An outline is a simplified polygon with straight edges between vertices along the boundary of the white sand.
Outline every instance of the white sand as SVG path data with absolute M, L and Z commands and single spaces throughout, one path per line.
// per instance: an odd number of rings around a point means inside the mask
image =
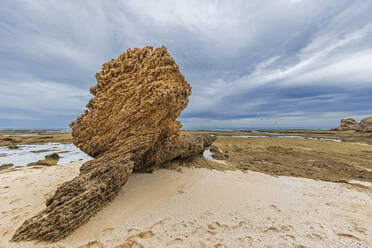
M 29 242 L 16 244 L 8 242 L 16 228 L 25 220 L 44 208 L 44 201 L 61 183 L 72 178 L 78 174 L 79 162 L 60 166 L 47 167 L 40 169 L 27 168 L 17 171 L 0 174 L 0 247 L 115 247 L 121 243 L 121 247 L 294 247 L 372 247 L 372 189 L 300 178 L 274 177 L 255 172 L 244 173 L 237 171 L 224 173 L 205 169 L 183 169 L 182 173 L 174 171 L 161 170 L 151 174 L 138 174 L 132 175 L 115 200 L 110 203 L 86 224 L 78 229 L 66 239 L 54 244 Z

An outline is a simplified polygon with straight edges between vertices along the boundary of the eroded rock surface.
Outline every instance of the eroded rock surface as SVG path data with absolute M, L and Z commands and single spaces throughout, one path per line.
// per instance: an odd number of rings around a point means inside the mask
M 372 131 L 372 116 L 368 117 L 367 117 L 361 120 L 360 124 L 361 128 L 365 131 Z
M 352 118 L 344 119 L 341 120 L 340 126 L 331 130 L 342 131 L 346 131 L 351 130 L 365 132 L 371 132 L 372 130 L 372 116 L 362 119 L 360 123 L 353 119 Z
M 340 125 L 337 129 L 342 131 L 353 130 L 359 130 L 360 128 L 360 124 L 355 120 L 351 118 L 346 118 L 348 119 L 342 119 L 340 123 Z
M 6 164 L 4 164 L 0 165 L 0 171 L 3 170 L 9 169 L 10 168 L 14 166 L 14 164 L 10 163 Z
M 154 49 L 150 46 L 140 49 L 128 50 L 116 59 L 104 64 L 101 72 L 96 74 L 97 85 L 91 88 L 91 92 L 94 96 L 87 105 L 88 110 L 74 121 L 71 125 L 74 144 L 95 159 L 85 163 L 81 167 L 79 176 L 59 187 L 54 195 L 47 201 L 45 209 L 37 215 L 25 221 L 13 236 L 13 241 L 32 240 L 56 241 L 65 237 L 99 211 L 107 202 L 111 201 L 133 171 L 146 171 L 163 163 L 177 159 L 182 159 L 201 154 L 216 138 L 208 135 L 199 136 L 187 135 L 181 135 L 179 130 L 181 126 L 176 119 L 188 103 L 188 97 L 191 93 L 191 88 L 179 70 L 179 68 L 165 47 Z

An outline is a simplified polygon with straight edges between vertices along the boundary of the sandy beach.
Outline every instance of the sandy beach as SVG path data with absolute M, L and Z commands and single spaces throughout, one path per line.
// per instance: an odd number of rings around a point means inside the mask
M 13 243 L 9 241 L 16 228 L 26 219 L 36 214 L 44 208 L 45 201 L 60 184 L 75 177 L 78 173 L 81 163 L 72 163 L 63 165 L 39 168 L 27 168 L 0 174 L 1 185 L 0 192 L 0 247 L 224 247 L 372 247 L 372 187 L 319 181 L 310 179 L 289 177 L 275 177 L 255 172 L 227 171 L 223 172 L 209 169 L 183 168 L 181 172 L 173 170 L 159 170 L 151 174 L 133 174 L 126 185 L 121 189 L 117 198 L 106 206 L 95 216 L 65 239 L 56 243 L 32 242 Z
M 138 1 L 3 1 L 0 10 L 0 71 L 0 248 L 235 248 L 372 248 L 372 69 L 372 1 L 303 0 L 256 1 Z

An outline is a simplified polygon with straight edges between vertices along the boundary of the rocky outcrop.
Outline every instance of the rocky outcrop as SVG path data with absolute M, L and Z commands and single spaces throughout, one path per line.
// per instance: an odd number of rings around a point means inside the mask
M 6 147 L 10 150 L 18 150 L 21 148 L 19 146 L 15 145 L 10 145 Z
M 188 158 L 200 154 L 211 145 L 215 138 L 207 135 L 198 136 L 186 135 L 181 135 L 179 130 L 181 126 L 176 119 L 188 103 L 188 97 L 191 93 L 191 88 L 179 70 L 177 65 L 165 47 L 154 49 L 150 46 L 142 49 L 128 50 L 117 58 L 103 65 L 102 71 L 96 74 L 97 85 L 91 88 L 91 92 L 94 96 L 87 105 L 87 110 L 71 124 L 73 139 L 74 144 L 95 159 L 81 165 L 79 176 L 59 187 L 54 195 L 47 201 L 45 209 L 37 215 L 25 221 L 21 227 L 14 234 L 12 241 L 31 240 L 57 241 L 65 237 L 99 211 L 105 204 L 113 199 L 121 186 L 125 184 L 130 174 L 134 171 L 148 171 L 153 167 L 169 161 Z
M 372 130 L 372 116 L 368 117 L 367 117 L 361 120 L 360 125 L 363 131 L 366 131 L 371 132 Z
M 372 130 L 372 116 L 370 117 L 369 117 L 362 119 L 360 123 L 359 123 L 355 120 L 351 118 L 341 120 L 340 126 L 331 130 L 338 131 L 346 131 L 351 130 L 365 132 L 371 132 Z
M 4 164 L 0 165 L 0 171 L 3 170 L 9 169 L 10 168 L 14 166 L 14 164 L 10 163 L 8 164 Z
M 346 118 L 348 119 L 342 119 L 339 127 L 334 130 L 336 130 L 340 131 L 355 130 L 360 130 L 360 124 L 355 120 L 351 118 Z
M 29 166 L 40 166 L 38 165 L 45 166 L 49 166 L 56 165 L 58 162 L 60 158 L 60 157 L 57 153 L 53 153 L 49 155 L 47 155 L 46 154 L 45 159 L 41 160 L 36 161 L 38 162 L 32 162 L 26 165 Z

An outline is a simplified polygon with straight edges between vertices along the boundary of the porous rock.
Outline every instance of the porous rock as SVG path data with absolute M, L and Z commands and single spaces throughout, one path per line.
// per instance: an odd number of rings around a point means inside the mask
M 371 130 L 372 130 L 372 116 L 368 117 L 367 117 L 361 120 L 360 125 L 362 129 Z
M 352 118 L 348 118 L 346 119 L 342 119 L 340 122 L 340 126 L 333 130 L 340 131 L 356 130 L 360 130 L 360 125 L 357 121 Z
M 199 136 L 181 135 L 179 130 L 181 126 L 176 119 L 188 103 L 188 97 L 191 93 L 191 88 L 179 70 L 179 68 L 165 47 L 158 48 L 146 47 L 141 49 L 128 50 L 116 59 L 104 64 L 101 72 L 96 74 L 97 85 L 91 88 L 91 92 L 94 96 L 87 105 L 87 110 L 71 124 L 73 140 L 74 144 L 94 158 L 81 166 L 79 176 L 60 186 L 52 197 L 48 199 L 44 210 L 35 216 L 25 221 L 21 227 L 14 234 L 12 241 L 30 240 L 57 241 L 65 237 L 99 211 L 107 202 L 111 201 L 133 171 L 146 171 L 163 163 L 178 159 L 182 159 L 201 154 L 216 138 L 208 135 Z
M 348 131 L 350 130 L 362 132 L 371 132 L 372 128 L 372 116 L 362 119 L 360 123 L 355 120 L 351 118 L 343 119 L 341 121 L 340 126 L 331 130 L 338 131 Z

